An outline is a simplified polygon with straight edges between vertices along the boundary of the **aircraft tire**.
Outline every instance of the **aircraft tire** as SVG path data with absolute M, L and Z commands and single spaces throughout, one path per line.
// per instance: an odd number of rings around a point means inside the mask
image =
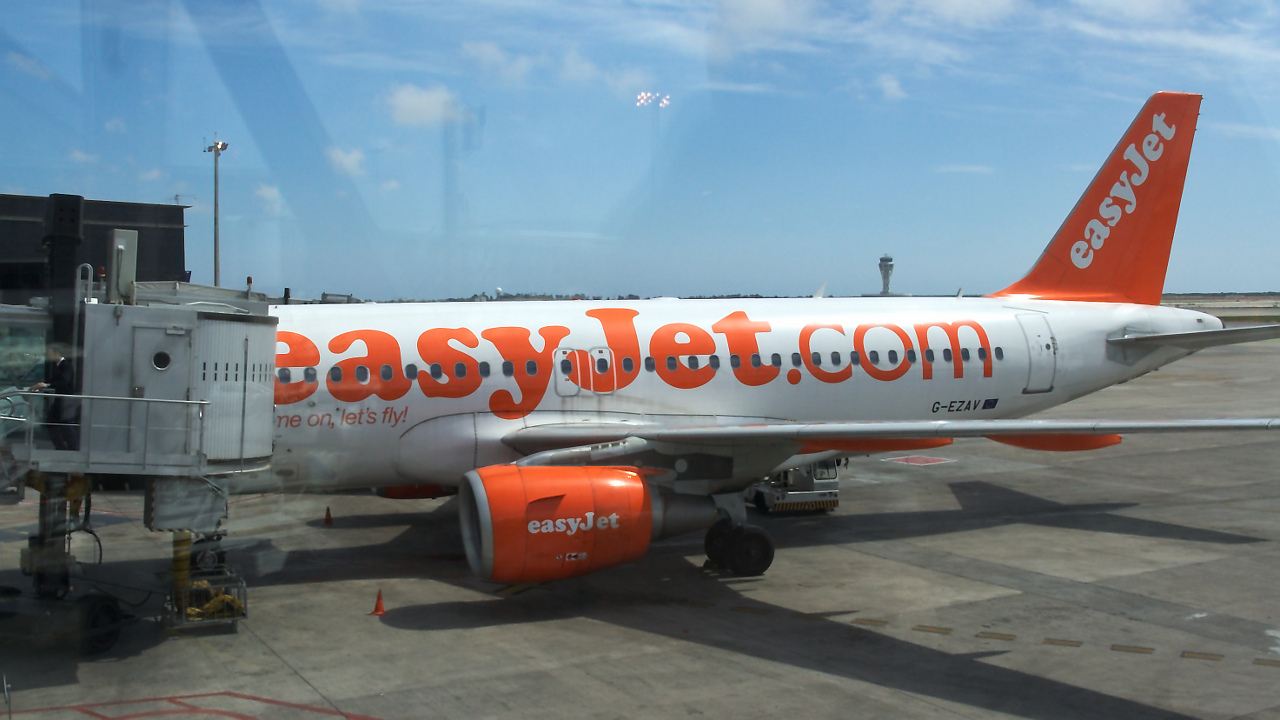
M 762 575 L 771 565 L 776 552 L 771 538 L 765 530 L 756 526 L 745 525 L 735 529 L 729 542 L 727 566 L 735 576 L 750 577 Z
M 704 548 L 708 561 L 713 565 L 721 567 L 728 567 L 732 539 L 735 529 L 731 521 L 727 518 L 722 518 L 712 525 L 707 531 L 704 542 Z

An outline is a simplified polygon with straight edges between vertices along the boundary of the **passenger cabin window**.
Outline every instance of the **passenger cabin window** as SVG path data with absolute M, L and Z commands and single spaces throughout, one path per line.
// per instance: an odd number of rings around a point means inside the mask
M 718 355 L 711 355 L 708 359 L 708 365 L 714 370 L 719 370 L 721 363 Z
M 773 353 L 770 358 L 772 366 L 779 368 L 782 366 L 782 362 L 781 355 L 777 353 Z
M 860 365 L 860 361 L 861 361 L 859 353 L 856 351 L 850 352 L 850 361 L 852 365 L 856 366 Z
M 304 381 L 309 383 L 313 383 L 317 382 L 317 370 L 313 367 L 309 367 L 304 370 Z
M 380 368 L 380 376 L 383 381 L 389 382 L 393 379 L 394 371 L 392 367 L 384 364 Z
M 405 365 L 405 375 L 408 379 L 412 380 L 416 380 L 418 375 L 418 369 L 416 365 L 412 364 Z
M 836 352 L 832 352 L 830 356 L 832 365 L 837 366 L 841 365 L 842 359 L 840 353 Z
M 441 365 L 437 363 L 434 363 L 429 366 L 429 372 L 432 378 L 439 380 L 443 375 L 443 371 Z
M 526 374 L 530 376 L 536 376 L 538 373 L 538 365 L 536 360 L 528 360 L 526 363 Z
M 730 362 L 731 368 L 737 369 L 741 366 L 741 362 L 740 357 L 736 354 L 730 354 Z
M 896 350 L 889 350 L 887 354 L 889 363 L 894 365 L 898 365 L 898 354 Z
M 994 348 L 994 355 L 997 360 L 1003 360 L 1004 355 L 1003 351 L 1001 347 L 998 346 Z
M 676 358 L 672 356 L 668 356 L 666 359 L 666 365 L 667 369 L 672 371 L 676 370 L 677 366 L 677 362 Z
M 365 366 L 361 365 L 357 365 L 355 369 L 355 380 L 363 384 L 368 383 L 370 376 L 369 369 Z
M 757 353 L 753 353 L 750 358 L 751 366 L 754 368 L 761 368 L 762 364 L 760 355 Z
M 796 352 L 791 354 L 791 362 L 794 367 L 800 367 L 803 363 L 800 353 Z
M 917 355 L 915 349 L 910 349 L 906 351 L 907 362 L 911 363 L 915 363 L 917 359 Z
M 656 364 L 654 358 L 650 356 L 646 356 L 644 359 L 644 366 L 646 371 L 653 372 L 656 368 Z
M 961 357 L 963 361 L 970 361 L 970 354 L 969 349 L 965 348 L 961 348 Z
M 931 363 L 935 361 L 935 355 L 933 349 L 926 349 L 925 354 L 925 360 Z
M 510 361 L 504 361 L 502 364 L 502 372 L 505 377 L 514 377 L 514 364 Z
M 606 373 L 608 370 L 608 362 L 607 358 L 601 357 L 596 359 L 596 369 L 597 373 L 602 374 Z
M 815 351 L 811 353 L 811 359 L 812 363 L 816 366 L 821 366 L 821 354 Z
M 480 362 L 478 366 L 478 370 L 479 374 L 482 378 L 486 378 L 490 376 L 490 364 L 487 362 Z
M 460 379 L 465 377 L 467 374 L 467 368 L 464 362 L 457 362 L 455 365 L 455 377 Z
M 868 352 L 868 358 L 870 362 L 874 365 L 879 364 L 879 357 L 877 351 L 872 350 Z
M 953 358 L 952 353 L 950 349 L 943 349 L 943 356 L 945 362 L 951 362 Z
M 342 372 L 341 368 L 335 366 L 330 369 L 329 373 L 328 373 L 330 381 L 334 383 L 338 383 L 342 381 Z
M 687 360 L 688 366 L 691 370 L 695 370 L 699 368 L 700 363 L 697 356 L 688 356 Z
M 987 351 L 985 347 L 979 347 L 977 353 L 979 360 L 985 361 L 987 358 Z
M 634 360 L 630 357 L 624 357 L 622 361 L 622 367 L 624 372 L 629 373 L 633 372 L 634 368 Z
M 562 374 L 566 376 L 570 375 L 572 368 L 572 363 L 570 359 L 565 358 L 560 361 L 560 370 Z
M 277 373 L 279 380 L 282 384 L 289 384 L 291 381 L 291 373 L 289 368 L 280 368 Z

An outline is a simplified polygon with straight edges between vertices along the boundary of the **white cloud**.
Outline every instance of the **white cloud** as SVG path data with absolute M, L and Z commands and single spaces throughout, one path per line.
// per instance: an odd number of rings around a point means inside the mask
M 925 14 L 949 24 L 971 27 L 983 27 L 993 25 L 1011 16 L 1019 10 L 1022 4 L 1020 0 L 912 0 L 911 4 L 917 13 Z M 1126 0 L 1132 2 L 1138 0 Z
M 944 165 L 934 168 L 934 172 L 943 173 L 970 174 L 990 174 L 994 172 L 994 168 L 989 166 L 979 165 Z
M 360 9 L 361 0 L 319 0 L 319 4 L 326 10 L 331 13 L 357 14 Z
M 122 118 L 117 117 L 109 120 L 104 124 L 104 131 L 120 134 L 126 133 L 126 126 Z
M 1210 127 L 1228 137 L 1280 141 L 1280 128 L 1272 126 L 1249 125 L 1232 123 L 1211 123 Z
M 503 82 L 513 85 L 518 85 L 523 83 L 526 77 L 536 64 L 532 57 L 518 55 L 514 56 L 509 55 L 494 43 L 488 42 L 480 43 L 464 43 L 462 47 L 463 54 L 476 62 L 485 70 L 498 76 Z
M 771 49 L 801 50 L 806 48 L 808 40 L 823 33 L 823 23 L 818 20 L 811 0 L 721 0 L 717 7 L 718 22 L 711 50 L 713 57 L 726 59 L 737 53 Z
M 69 159 L 73 161 L 73 162 L 86 164 L 96 162 L 99 157 L 79 150 L 72 150 L 69 154 Z
M 566 81 L 586 84 L 598 82 L 603 84 L 620 96 L 625 96 L 648 90 L 655 91 L 659 89 L 652 87 L 653 80 L 650 74 L 642 70 L 634 68 L 625 68 L 614 71 L 605 71 L 580 54 L 576 49 L 570 49 L 565 55 L 561 68 L 561 78 Z
M 400 182 L 394 179 L 388 179 L 381 183 L 380 188 L 383 192 L 391 192 L 399 189 L 401 186 Z
M 139 175 L 139 181 L 152 181 L 160 179 L 162 176 L 162 171 L 158 168 L 154 168 Z
M 902 88 L 897 78 L 889 74 L 882 74 L 876 79 L 876 84 L 881 90 L 885 99 L 890 100 L 900 100 L 908 97 L 906 92 Z
M 454 118 L 457 114 L 457 101 L 453 93 L 443 85 L 436 85 L 429 88 L 422 88 L 412 84 L 396 86 L 389 98 L 389 104 L 393 121 L 401 126 L 432 126 Z
M 259 184 L 254 192 L 256 196 L 262 200 L 264 212 L 269 215 L 278 216 L 283 213 L 283 199 L 280 189 L 276 186 L 271 186 L 264 184 Z
M 355 176 L 364 175 L 362 164 L 365 158 L 363 151 L 356 149 L 344 151 L 337 147 L 328 147 L 326 153 L 332 165 L 339 171 L 348 175 Z
M 40 80 L 45 81 L 52 79 L 53 75 L 49 69 L 39 61 L 29 56 L 11 50 L 6 56 L 6 63 L 11 66 Z
M 1072 4 L 1092 14 L 1103 17 L 1148 22 L 1167 22 L 1184 19 L 1189 9 L 1186 0 L 1126 0 L 1120 3 L 1113 0 L 1072 0 Z

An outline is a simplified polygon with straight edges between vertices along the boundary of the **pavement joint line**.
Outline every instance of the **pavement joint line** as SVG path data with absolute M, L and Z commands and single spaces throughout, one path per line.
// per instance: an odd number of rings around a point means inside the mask
M 1052 638 L 1045 638 L 1042 644 L 1067 647 L 1081 647 L 1084 643 L 1080 641 Z
M 1001 640 L 1006 641 L 1016 641 L 1017 635 L 989 632 L 984 631 L 976 634 L 976 637 L 987 639 Z
M 949 635 L 953 632 L 952 628 L 939 627 L 924 625 L 916 625 L 911 629 L 915 631 L 938 634 Z
M 515 595 L 520 594 L 537 586 L 539 583 L 516 583 L 502 588 L 496 591 L 495 594 L 506 595 Z
M 1205 653 L 1193 651 L 1184 651 L 1181 655 L 1182 658 L 1212 661 L 1220 661 L 1224 659 L 1224 656 L 1220 654 Z
M 1114 644 L 1110 647 L 1112 651 L 1139 654 L 1152 654 L 1155 648 Z
M 1276 660 L 1259 658 L 1253 661 L 1253 664 L 1258 665 L 1274 667 L 1280 667 L 1280 660 Z
M 864 618 L 855 618 L 850 621 L 853 624 L 875 627 L 884 627 L 888 624 L 887 621 Z
M 770 614 L 772 610 L 766 608 L 762 608 L 749 606 L 735 606 L 729 609 L 733 612 L 762 615 Z

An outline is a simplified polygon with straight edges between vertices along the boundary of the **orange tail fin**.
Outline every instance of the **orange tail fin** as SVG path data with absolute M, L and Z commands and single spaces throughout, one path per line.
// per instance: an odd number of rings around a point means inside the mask
M 1028 275 L 994 296 L 1030 296 L 1049 299 L 1156 304 L 1160 302 L 1201 99 L 1201 95 L 1161 92 L 1150 97 Z

